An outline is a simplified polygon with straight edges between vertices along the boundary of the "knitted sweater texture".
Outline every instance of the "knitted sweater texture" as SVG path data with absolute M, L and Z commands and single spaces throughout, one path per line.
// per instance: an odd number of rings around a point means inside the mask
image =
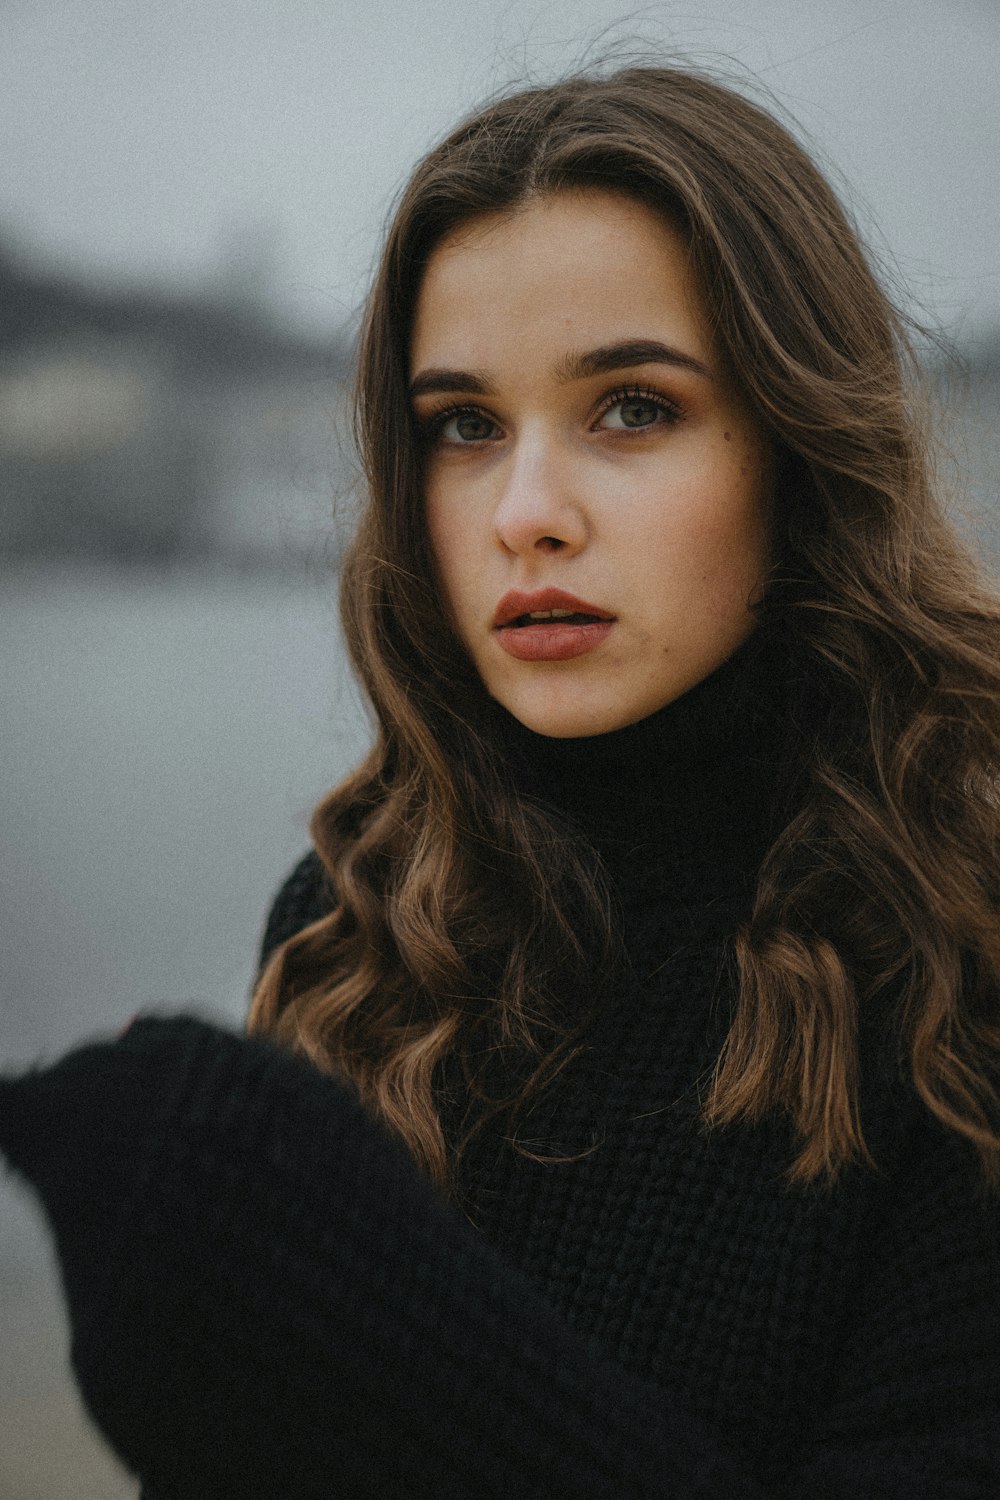
M 619 987 L 602 1001 L 582 1051 L 518 1123 L 519 1152 L 506 1125 L 485 1126 L 462 1159 L 459 1209 L 440 1200 L 395 1141 L 336 1083 L 263 1041 L 236 1037 L 193 1018 L 141 1019 L 117 1042 L 81 1048 L 55 1067 L 0 1083 L 0 1147 L 42 1196 L 60 1251 L 78 1382 L 94 1419 L 155 1500 L 371 1497 L 696 1500 L 864 1500 L 983 1500 L 1000 1495 L 1000 1207 L 978 1190 L 972 1153 L 932 1123 L 888 1061 L 876 1026 L 864 1032 L 862 1114 L 878 1169 L 850 1167 L 832 1189 L 791 1187 L 786 1176 L 795 1145 L 783 1120 L 708 1131 L 698 1106 L 732 1014 L 731 934 L 750 908 L 755 875 L 789 790 L 776 783 L 777 748 L 809 730 L 773 660 L 751 645 L 679 701 L 640 725 L 592 741 L 546 742 L 511 723 L 507 747 L 528 794 L 548 800 L 601 852 L 617 894 L 630 962 Z M 320 863 L 308 855 L 285 884 L 268 921 L 263 953 L 330 907 Z M 461 1098 L 443 1115 L 448 1132 L 460 1126 Z

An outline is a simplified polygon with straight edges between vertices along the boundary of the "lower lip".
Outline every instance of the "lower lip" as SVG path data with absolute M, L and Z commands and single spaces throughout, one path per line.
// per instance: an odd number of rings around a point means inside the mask
M 527 661 L 558 661 L 571 659 L 589 653 L 604 641 L 613 628 L 615 620 L 604 620 L 583 624 L 575 623 L 549 622 L 533 625 L 500 627 L 496 632 L 499 643 L 506 652 L 517 659 Z

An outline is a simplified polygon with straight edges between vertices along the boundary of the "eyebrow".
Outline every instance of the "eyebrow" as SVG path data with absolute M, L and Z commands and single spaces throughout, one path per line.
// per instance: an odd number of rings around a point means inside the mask
M 657 340 L 637 339 L 607 345 L 582 353 L 570 353 L 557 366 L 557 380 L 566 383 L 644 364 L 662 364 L 689 370 L 707 379 L 713 379 L 711 368 L 695 358 Z M 494 394 L 494 386 L 485 376 L 468 371 L 432 368 L 421 372 L 411 382 L 409 393 L 411 399 L 424 395 L 460 391 L 487 396 Z

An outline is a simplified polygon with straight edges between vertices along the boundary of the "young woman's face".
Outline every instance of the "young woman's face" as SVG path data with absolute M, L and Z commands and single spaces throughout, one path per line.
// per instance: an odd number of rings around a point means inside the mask
M 417 303 L 411 350 L 412 407 L 423 444 L 426 523 L 447 613 L 489 693 L 528 728 L 554 738 L 604 733 L 635 722 L 679 697 L 724 661 L 755 627 L 749 603 L 759 592 L 769 565 L 773 459 L 769 446 L 721 366 L 682 238 L 651 209 L 626 196 L 598 191 L 545 196 L 522 209 L 479 218 L 444 240 L 429 260 Z

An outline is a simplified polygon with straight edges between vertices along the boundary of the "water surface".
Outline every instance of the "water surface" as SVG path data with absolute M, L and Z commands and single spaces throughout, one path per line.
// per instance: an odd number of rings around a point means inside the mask
M 370 739 L 359 700 L 349 681 L 338 633 L 333 578 L 193 572 L 170 574 L 48 567 L 6 576 L 0 599 L 3 754 L 0 763 L 0 1068 L 56 1056 L 79 1040 L 120 1029 L 137 1010 L 190 1010 L 237 1025 L 243 1020 L 265 909 L 284 873 L 307 845 L 306 819 L 314 802 L 361 754 Z M 35 1204 L 8 1176 L 0 1176 L 0 1500 L 125 1500 L 136 1492 L 93 1433 L 67 1373 L 67 1333 L 51 1251 Z

